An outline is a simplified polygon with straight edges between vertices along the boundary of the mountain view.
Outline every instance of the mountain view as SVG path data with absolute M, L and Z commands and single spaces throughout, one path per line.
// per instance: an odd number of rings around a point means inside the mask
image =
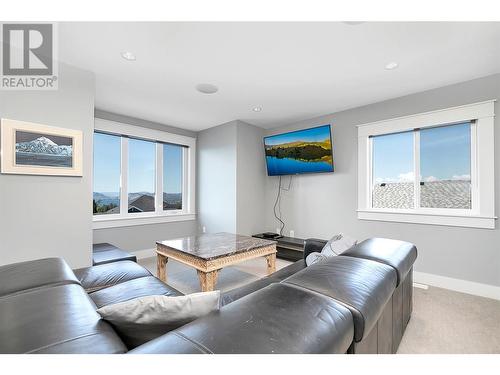
M 72 167 L 72 145 L 59 145 L 50 139 L 44 136 L 41 136 L 28 142 L 18 142 L 15 147 L 16 153 L 16 163 L 22 165 L 54 166 L 59 167 Z
M 321 161 L 332 162 L 331 140 L 329 138 L 319 142 L 305 141 L 296 141 L 292 142 L 266 146 L 265 150 L 267 156 L 279 158 L 292 158 L 296 160 L 309 161 Z
M 106 214 L 119 214 L 120 198 L 118 192 L 94 192 L 93 197 L 93 212 L 95 215 Z M 154 194 L 145 192 L 138 192 L 136 193 L 130 193 L 128 199 L 129 199 L 128 210 L 129 213 L 138 212 L 150 212 L 154 211 Z M 163 210 L 182 210 L 182 193 L 163 193 Z
M 67 156 L 72 156 L 72 145 L 58 145 L 54 142 L 46 137 L 42 136 L 38 138 L 31 141 L 27 142 L 16 143 L 16 152 L 36 153 L 41 154 L 47 154 Z

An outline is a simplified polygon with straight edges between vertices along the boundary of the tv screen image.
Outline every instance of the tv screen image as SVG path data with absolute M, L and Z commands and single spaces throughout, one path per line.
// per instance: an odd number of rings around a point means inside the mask
M 269 176 L 285 175 L 308 173 L 333 172 L 333 157 L 330 125 L 324 125 L 318 127 L 296 131 L 265 137 L 264 142 L 267 170 Z

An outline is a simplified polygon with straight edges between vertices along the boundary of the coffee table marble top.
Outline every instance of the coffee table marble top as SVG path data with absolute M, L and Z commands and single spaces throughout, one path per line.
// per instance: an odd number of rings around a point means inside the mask
M 163 241 L 157 241 L 157 245 L 163 246 L 206 260 L 210 260 L 222 257 L 276 244 L 276 242 L 252 237 L 222 232 L 213 234 L 204 234 Z

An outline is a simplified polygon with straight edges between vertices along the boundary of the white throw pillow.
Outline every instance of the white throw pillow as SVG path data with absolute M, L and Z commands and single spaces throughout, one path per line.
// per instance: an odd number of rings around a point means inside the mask
M 328 257 L 330 256 L 334 256 L 338 255 L 352 247 L 357 244 L 357 240 L 349 237 L 341 233 L 339 233 L 331 238 L 323 248 L 320 253 Z
M 327 257 L 327 256 L 318 252 L 311 252 L 306 258 L 306 265 L 309 266 L 316 263 L 320 262 L 328 258 Z
M 131 349 L 192 321 L 220 309 L 220 291 L 195 293 L 183 296 L 170 296 L 156 295 L 136 298 L 131 300 L 101 307 L 96 311 L 113 326 L 127 347 Z

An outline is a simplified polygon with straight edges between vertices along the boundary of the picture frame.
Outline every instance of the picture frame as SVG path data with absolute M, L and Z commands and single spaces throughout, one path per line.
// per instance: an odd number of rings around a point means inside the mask
M 82 131 L 10 119 L 1 119 L 1 174 L 14 174 L 60 176 L 76 176 L 81 177 L 83 173 L 83 135 Z

